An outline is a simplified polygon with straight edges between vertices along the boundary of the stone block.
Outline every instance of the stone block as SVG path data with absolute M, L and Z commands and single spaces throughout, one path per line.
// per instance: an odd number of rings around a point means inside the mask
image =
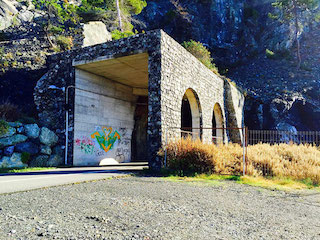
M 25 134 L 30 138 L 34 138 L 32 139 L 38 138 L 40 133 L 40 129 L 37 124 L 29 124 L 24 126 L 25 130 Z
M 44 127 L 40 129 L 42 130 L 41 131 L 39 139 L 42 144 L 50 146 L 54 146 L 58 141 L 58 136 L 52 131 L 45 127 Z
M 16 129 L 15 128 L 10 126 L 7 132 L 1 135 L 0 134 L 0 138 L 3 138 L 13 136 L 15 133 L 16 135 Z
M 32 167 L 46 167 L 47 165 L 47 164 L 49 157 L 48 155 L 40 155 L 36 157 L 30 161 L 29 166 Z
M 13 146 L 8 146 L 10 147 L 6 147 L 3 152 L 5 156 L 7 156 L 11 157 L 14 151 L 15 147 Z
M 40 148 L 40 153 L 43 154 L 47 155 L 51 155 L 52 153 L 51 147 L 47 145 L 42 145 Z
M 32 155 L 34 155 L 38 153 L 39 151 L 39 147 L 35 144 L 31 142 L 25 142 L 21 143 L 18 143 L 15 148 L 16 151 L 22 153 L 22 152 L 26 152 Z
M 11 168 L 18 167 L 18 168 L 22 167 L 26 167 L 27 165 L 22 162 L 22 157 L 20 153 L 12 153 L 14 154 L 10 157 L 6 156 L 1 159 L 0 162 L 0 167 L 5 168 Z
M 47 166 L 51 167 L 55 167 L 63 165 L 64 163 L 62 156 L 61 156 L 58 154 L 53 154 L 55 155 L 51 155 L 48 161 Z
M 0 148 L 3 148 L 8 146 L 15 145 L 19 143 L 24 142 L 28 139 L 26 136 L 19 134 L 11 136 L 10 137 L 2 138 L 0 140 Z

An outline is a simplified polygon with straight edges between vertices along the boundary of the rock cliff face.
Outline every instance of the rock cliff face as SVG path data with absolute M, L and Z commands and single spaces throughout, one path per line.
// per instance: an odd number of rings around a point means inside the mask
M 253 129 L 275 129 L 320 130 L 320 73 L 319 62 L 320 50 L 316 43 L 320 41 L 320 28 L 318 23 L 308 21 L 305 17 L 301 22 L 304 31 L 301 35 L 303 65 L 301 70 L 297 70 L 295 66 L 294 46 L 294 28 L 270 19 L 267 14 L 275 10 L 271 5 L 272 0 L 150 0 L 147 6 L 137 18 L 145 24 L 144 30 L 161 28 L 180 42 L 191 39 L 204 43 L 213 53 L 213 57 L 221 71 L 243 88 L 248 94 L 245 106 L 246 125 Z M 44 13 L 34 9 L 31 0 L 16 1 L 2 0 L 0 5 L 0 46 L 3 50 L 8 64 L 5 75 L 0 71 L 0 101 L 9 100 L 29 110 L 34 108 L 32 93 L 36 82 L 46 70 L 45 63 L 47 56 L 53 53 L 41 27 L 41 23 Z M 265 53 L 267 49 L 280 53 L 276 59 L 267 58 Z M 83 44 L 83 33 L 78 36 L 74 36 L 75 47 Z
M 36 110 L 33 99 L 33 93 L 37 82 L 47 70 L 46 62 L 48 56 L 58 53 L 52 46 L 49 41 L 54 41 L 54 36 L 47 36 L 43 29 L 43 23 L 46 16 L 45 12 L 35 9 L 31 0 L 14 1 L 4 0 L 0 2 L 0 103 L 8 101 L 19 106 L 20 110 L 28 115 L 37 116 Z M 90 22 L 88 23 L 79 25 L 76 30 L 77 34 L 72 36 L 73 44 L 73 48 L 89 46 L 95 44 L 105 42 L 111 40 L 111 35 L 107 30 L 105 25 L 101 22 Z M 73 1 L 76 3 L 80 1 Z
M 163 0 L 158 1 L 149 1 L 147 6 L 139 16 L 140 20 L 146 23 L 147 29 L 161 28 L 180 42 L 185 40 L 194 39 L 206 44 L 210 48 L 214 47 L 218 49 L 222 52 L 227 52 L 232 55 L 233 58 L 227 57 L 223 54 L 224 58 L 232 62 L 237 54 L 235 48 L 239 39 L 239 34 L 241 29 L 243 18 L 244 0 L 218 0 L 214 1 L 208 0 L 199 1 L 173 0 L 169 1 Z
M 320 113 L 319 109 L 320 103 L 319 99 L 320 93 L 320 70 L 318 66 L 320 50 L 316 43 L 320 41 L 320 29 L 318 24 L 310 20 L 310 15 L 302 18 L 303 33 L 300 37 L 302 42 L 302 55 L 304 63 L 301 70 L 296 70 L 295 61 L 294 28 L 290 25 L 283 24 L 268 17 L 269 13 L 274 11 L 270 0 L 204 0 L 200 1 L 174 0 L 148 1 L 148 5 L 139 16 L 140 20 L 145 21 L 147 29 L 162 28 L 180 42 L 191 39 L 204 43 L 213 53 L 214 60 L 223 72 L 245 90 L 248 94 L 245 107 L 245 121 L 247 126 L 252 129 L 315 130 L 320 130 Z M 277 59 L 270 59 L 265 55 L 267 49 L 280 53 Z

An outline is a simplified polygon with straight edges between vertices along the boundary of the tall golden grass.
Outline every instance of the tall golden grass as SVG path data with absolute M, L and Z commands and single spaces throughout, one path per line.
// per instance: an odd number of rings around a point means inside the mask
M 297 180 L 304 180 L 309 179 L 315 184 L 320 184 L 320 149 L 314 146 L 308 145 L 284 144 L 275 145 L 263 144 L 256 144 L 258 145 L 248 146 L 246 165 L 246 174 L 253 176 L 263 176 L 288 177 Z M 167 166 L 171 169 L 179 171 L 183 174 L 198 173 L 211 173 L 222 174 L 241 175 L 243 170 L 243 149 L 239 144 L 218 145 L 202 143 L 200 140 L 193 140 L 190 138 L 182 139 L 168 144 L 167 149 Z M 163 156 L 165 152 L 162 150 L 158 153 Z

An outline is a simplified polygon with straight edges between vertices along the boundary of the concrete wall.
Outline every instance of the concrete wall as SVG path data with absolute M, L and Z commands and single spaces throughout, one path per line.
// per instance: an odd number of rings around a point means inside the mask
M 212 128 L 212 121 L 215 103 L 218 103 L 222 109 L 223 119 L 224 117 L 224 80 L 220 78 L 206 67 L 183 47 L 168 35 L 163 32 L 161 40 L 161 58 L 162 62 L 161 89 L 161 110 L 162 132 L 167 132 L 169 140 L 170 139 L 180 136 L 180 131 L 172 128 L 181 128 L 181 111 L 182 99 L 187 90 L 191 88 L 198 99 L 198 103 L 201 109 L 202 127 L 207 128 Z M 203 140 L 206 142 L 212 142 L 212 129 L 207 130 L 203 130 Z M 165 141 L 165 136 L 163 136 L 163 141 Z
M 75 84 L 77 88 L 85 89 L 87 91 L 76 90 L 75 96 L 74 129 L 74 147 L 73 154 L 74 156 L 73 165 L 98 165 L 102 159 L 110 158 L 120 162 L 127 162 L 131 160 L 131 138 L 134 125 L 134 116 L 136 96 L 132 94 L 132 88 L 106 79 L 102 77 L 86 72 L 82 70 L 76 69 L 75 80 Z

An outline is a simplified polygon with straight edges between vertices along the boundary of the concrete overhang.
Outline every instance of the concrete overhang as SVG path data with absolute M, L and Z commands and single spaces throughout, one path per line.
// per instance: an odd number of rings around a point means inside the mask
M 136 54 L 114 58 L 100 57 L 94 60 L 88 61 L 79 61 L 73 62 L 73 66 L 77 68 L 91 73 L 97 75 L 104 77 L 108 79 L 134 88 L 141 89 L 148 89 L 148 53 L 139 53 Z

